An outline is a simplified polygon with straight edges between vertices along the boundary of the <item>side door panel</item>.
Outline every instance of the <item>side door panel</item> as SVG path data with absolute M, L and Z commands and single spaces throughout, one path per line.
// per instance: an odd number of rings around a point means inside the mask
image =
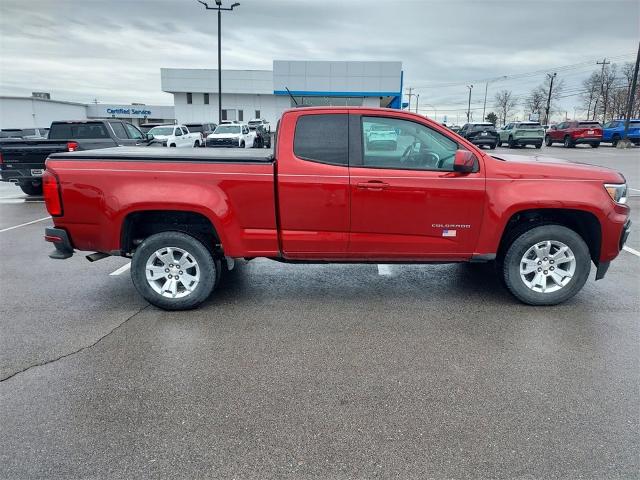
M 277 169 L 277 186 L 280 247 L 286 259 L 338 259 L 347 256 L 350 215 L 348 152 L 346 146 L 348 142 L 348 112 L 325 114 L 319 110 L 311 113 L 286 114 L 279 128 L 279 138 L 294 139 L 289 142 L 279 142 L 276 147 Z M 331 125 L 322 125 L 322 115 L 333 118 Z M 325 158 L 328 153 L 332 154 L 330 159 Z
M 475 173 L 461 174 L 443 170 L 367 167 L 366 163 L 371 154 L 360 137 L 360 159 L 354 156 L 350 169 L 351 201 L 351 228 L 349 252 L 353 258 L 376 260 L 436 260 L 469 258 L 475 250 L 483 217 L 485 197 L 485 179 L 482 167 Z M 397 155 L 406 150 L 409 141 L 401 132 L 398 136 Z M 457 145 L 444 131 L 440 131 L 450 142 L 454 153 Z M 390 122 L 390 126 L 402 128 L 402 124 Z M 371 155 L 389 156 L 388 152 L 375 153 Z M 361 130 L 356 135 L 363 135 Z

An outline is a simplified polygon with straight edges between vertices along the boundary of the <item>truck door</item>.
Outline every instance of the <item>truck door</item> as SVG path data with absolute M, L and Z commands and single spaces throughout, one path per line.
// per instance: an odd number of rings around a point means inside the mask
M 134 145 L 137 143 L 131 139 L 128 134 L 123 122 L 117 121 L 108 121 L 109 125 L 115 135 L 116 142 L 120 145 Z
M 453 160 L 459 145 L 454 139 L 420 122 L 378 113 L 370 115 L 352 115 L 357 121 L 351 123 L 351 134 L 359 135 L 358 152 L 353 149 L 350 158 L 351 226 L 349 253 L 352 258 L 368 259 L 429 260 L 464 259 L 470 257 L 475 249 L 483 216 L 485 192 L 484 172 L 480 168 L 474 173 L 462 174 L 453 172 Z
M 350 215 L 348 154 L 348 111 L 338 113 L 334 110 L 290 111 L 282 119 L 278 134 L 279 141 L 276 146 L 278 203 L 280 247 L 286 258 L 323 259 L 339 259 L 347 255 Z

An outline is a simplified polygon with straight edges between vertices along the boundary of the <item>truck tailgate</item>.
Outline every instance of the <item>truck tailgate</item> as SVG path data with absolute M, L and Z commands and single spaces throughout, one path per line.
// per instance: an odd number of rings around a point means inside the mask
M 67 141 L 53 140 L 7 140 L 0 142 L 0 152 L 2 155 L 2 166 L 3 170 L 23 169 L 28 169 L 32 168 L 43 169 L 47 157 L 52 153 L 67 152 Z

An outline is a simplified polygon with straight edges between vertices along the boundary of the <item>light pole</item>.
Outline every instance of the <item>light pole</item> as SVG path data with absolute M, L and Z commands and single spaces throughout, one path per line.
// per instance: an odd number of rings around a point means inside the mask
M 468 102 L 467 119 L 467 123 L 471 122 L 470 121 L 470 110 L 471 94 L 473 86 L 472 83 L 471 85 L 467 85 L 467 87 L 469 90 Z
M 216 5 L 215 7 L 211 7 L 205 2 L 201 0 L 196 0 L 200 3 L 205 6 L 206 10 L 217 10 L 218 30 L 218 121 L 219 125 L 222 120 L 222 107 L 221 102 L 222 98 L 221 79 L 221 11 L 232 11 L 235 7 L 240 5 L 240 3 L 234 3 L 228 8 L 222 8 L 222 0 L 215 0 Z
M 436 107 L 430 104 L 424 104 L 425 106 L 430 107 L 434 109 L 434 120 L 437 121 L 437 111 Z
M 487 80 L 485 84 L 484 102 L 483 107 L 483 112 L 482 121 L 484 122 L 486 118 L 485 117 L 486 105 L 487 99 L 488 87 L 489 83 L 496 82 L 494 81 L 502 80 L 507 78 L 507 76 L 502 76 L 493 79 Z

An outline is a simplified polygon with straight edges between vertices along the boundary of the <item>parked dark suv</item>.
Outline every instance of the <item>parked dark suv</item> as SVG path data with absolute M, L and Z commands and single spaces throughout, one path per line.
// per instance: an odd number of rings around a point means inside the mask
M 475 123 L 466 123 L 458 133 L 459 134 L 476 145 L 481 146 L 488 146 L 492 149 L 495 149 L 499 141 L 499 137 L 495 127 L 492 123 L 484 122 L 479 122 Z

